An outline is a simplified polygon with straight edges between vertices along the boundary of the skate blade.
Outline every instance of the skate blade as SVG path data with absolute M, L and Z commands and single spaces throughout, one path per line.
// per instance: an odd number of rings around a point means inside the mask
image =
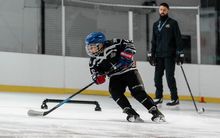
M 158 123 L 162 123 L 166 122 L 165 117 L 158 117 L 154 119 L 153 122 Z
M 132 117 L 128 119 L 129 122 L 138 123 L 143 123 L 145 121 L 139 117 L 137 118 Z

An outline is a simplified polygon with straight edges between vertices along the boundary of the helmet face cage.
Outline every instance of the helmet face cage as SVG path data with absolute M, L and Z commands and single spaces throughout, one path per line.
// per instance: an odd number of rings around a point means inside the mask
M 87 54 L 91 57 L 95 57 L 99 55 L 103 50 L 103 45 L 100 43 L 96 43 L 98 44 L 92 44 L 86 45 L 86 50 Z
M 103 33 L 99 32 L 94 32 L 90 33 L 86 38 L 85 41 L 86 47 L 86 51 L 89 56 L 94 57 L 98 56 L 103 50 L 103 44 L 106 40 L 105 35 Z

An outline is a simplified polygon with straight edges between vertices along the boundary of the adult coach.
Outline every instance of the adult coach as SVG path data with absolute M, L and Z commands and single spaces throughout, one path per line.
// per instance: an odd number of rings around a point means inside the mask
M 179 99 L 177 91 L 176 82 L 174 75 L 175 71 L 175 62 L 179 65 L 183 64 L 183 60 L 184 56 L 182 43 L 180 30 L 177 21 L 173 19 L 168 16 L 169 9 L 169 5 L 166 3 L 161 3 L 159 7 L 159 12 L 160 16 L 159 20 L 154 23 L 153 26 L 152 44 L 151 53 L 148 54 L 148 59 L 151 65 L 155 66 L 155 74 L 154 78 L 156 90 L 155 94 L 155 98 L 154 100 L 156 104 L 162 103 L 163 101 L 163 89 L 162 78 L 164 74 L 164 70 L 166 73 L 166 77 L 169 89 L 170 89 L 171 95 L 171 101 L 167 102 L 167 106 L 174 106 L 179 104 Z

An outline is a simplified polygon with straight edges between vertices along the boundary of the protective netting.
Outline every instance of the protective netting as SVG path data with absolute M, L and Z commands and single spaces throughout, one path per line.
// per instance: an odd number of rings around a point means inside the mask
M 102 1 L 96 0 L 98 1 L 72 0 L 64 1 L 65 9 L 65 37 L 66 43 L 65 52 L 67 56 L 71 56 L 82 57 L 87 56 L 85 51 L 84 44 L 84 39 L 87 34 L 94 31 L 99 31 L 104 32 L 108 39 L 115 38 L 123 38 L 128 39 L 129 30 L 128 21 L 128 11 L 133 11 L 133 39 L 137 49 L 136 60 L 146 60 L 146 55 L 149 50 L 151 46 L 150 42 L 151 40 L 153 21 L 154 23 L 159 17 L 158 9 L 155 6 L 155 9 L 149 8 L 141 8 L 144 1 L 125 1 L 123 0 L 115 2 L 116 1 L 109 1 L 105 3 Z M 196 18 L 197 10 L 176 9 L 171 9 L 169 15 L 173 18 L 178 21 L 183 36 L 184 44 L 186 47 L 186 62 L 197 62 L 197 49 Z M 61 37 L 61 21 L 62 17 L 61 9 L 61 5 L 60 1 L 54 2 L 51 1 L 46 3 L 46 54 L 60 54 L 60 56 L 62 52 L 61 44 L 62 46 Z

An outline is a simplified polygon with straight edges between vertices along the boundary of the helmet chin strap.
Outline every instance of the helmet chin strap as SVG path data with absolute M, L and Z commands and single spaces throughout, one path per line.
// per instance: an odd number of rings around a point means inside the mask
M 99 52 L 98 50 L 99 54 L 104 52 L 104 45 L 102 45 L 104 44 L 100 45 Z

